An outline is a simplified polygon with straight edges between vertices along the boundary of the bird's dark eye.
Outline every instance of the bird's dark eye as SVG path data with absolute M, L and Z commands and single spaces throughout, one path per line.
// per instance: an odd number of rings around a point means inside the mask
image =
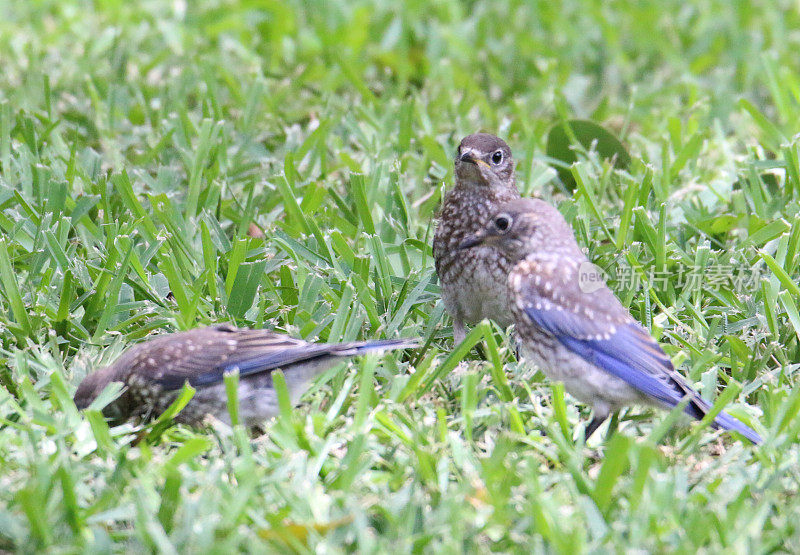
M 510 228 L 511 224 L 511 218 L 506 215 L 501 215 L 495 218 L 494 224 L 499 231 L 504 232 Z
M 502 162 L 503 158 L 503 152 L 500 150 L 496 150 L 492 155 L 492 161 L 495 165 L 499 165 Z

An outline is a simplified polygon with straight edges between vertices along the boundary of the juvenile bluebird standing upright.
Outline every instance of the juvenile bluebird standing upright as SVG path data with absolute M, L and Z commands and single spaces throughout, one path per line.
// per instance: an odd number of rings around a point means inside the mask
M 509 269 L 505 260 L 494 247 L 486 245 L 460 252 L 458 247 L 464 239 L 482 229 L 501 204 L 520 196 L 515 183 L 514 164 L 509 146 L 501 139 L 491 134 L 477 133 L 465 137 L 458 148 L 455 160 L 455 187 L 445 195 L 439 215 L 433 243 L 433 252 L 444 305 L 452 318 L 455 344 L 460 343 L 466 335 L 465 324 L 474 324 L 485 318 L 493 319 L 500 325 L 505 327 L 513 323 L 506 292 L 506 280 Z
M 568 224 L 555 208 L 540 200 L 520 199 L 501 206 L 484 229 L 463 242 L 461 248 L 467 252 L 479 245 L 494 245 L 510 261 L 511 269 L 507 281 L 507 290 L 523 353 L 551 379 L 561 381 L 572 395 L 593 407 L 593 418 L 584 433 L 587 439 L 611 413 L 628 404 L 644 403 L 669 408 L 676 407 L 685 397 L 690 398 L 684 412 L 701 420 L 711 407 L 675 370 L 670 359 L 651 336 L 627 311 L 604 282 L 585 278 L 598 275 L 580 249 Z M 761 437 L 747 426 L 723 412 L 714 419 L 714 427 L 737 431 L 754 443 L 761 443 Z
M 116 419 L 157 416 L 173 402 L 185 382 L 197 389 L 189 403 L 176 417 L 177 421 L 193 425 L 200 425 L 208 414 L 230 423 L 224 379 L 225 373 L 239 370 L 238 396 L 240 416 L 248 427 L 256 426 L 278 413 L 278 402 L 272 379 L 272 372 L 278 368 L 283 371 L 291 403 L 295 404 L 313 378 L 347 357 L 414 346 L 416 341 L 397 339 L 324 344 L 312 343 L 266 330 L 239 328 L 227 325 L 218 325 L 161 336 L 129 349 L 111 365 L 86 376 L 77 389 L 74 400 L 79 409 L 86 408 L 110 382 L 121 382 L 127 389 L 103 412 Z

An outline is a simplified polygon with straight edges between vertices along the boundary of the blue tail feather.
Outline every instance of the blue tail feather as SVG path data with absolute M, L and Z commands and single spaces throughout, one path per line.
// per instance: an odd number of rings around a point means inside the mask
M 715 419 L 714 422 L 715 427 L 721 428 L 738 432 L 756 445 L 760 444 L 764 441 L 759 434 L 746 425 L 741 422 L 737 419 L 722 411 Z

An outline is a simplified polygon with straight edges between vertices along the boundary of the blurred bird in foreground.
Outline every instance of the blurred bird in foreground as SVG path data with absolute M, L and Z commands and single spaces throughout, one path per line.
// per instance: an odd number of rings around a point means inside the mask
M 272 379 L 272 371 L 278 369 L 283 371 L 291 403 L 295 405 L 314 377 L 337 364 L 345 358 L 367 353 L 412 347 L 417 344 L 414 340 L 397 339 L 325 344 L 312 343 L 269 331 L 219 325 L 161 336 L 129 349 L 111 365 L 86 376 L 75 393 L 74 400 L 79 409 L 86 408 L 110 382 L 121 382 L 127 388 L 105 411 L 107 416 L 117 419 L 158 416 L 173 402 L 185 382 L 197 389 L 190 402 L 176 417 L 177 421 L 193 425 L 200 425 L 208 414 L 230 424 L 224 378 L 226 373 L 238 370 L 239 413 L 242 423 L 250 427 L 257 426 L 278 413 L 278 402 Z
M 561 381 L 572 395 L 593 407 L 593 418 L 585 432 L 585 438 L 591 436 L 610 414 L 626 405 L 640 403 L 672 408 L 688 397 L 685 412 L 697 419 L 702 419 L 711 407 L 675 370 L 670 359 L 651 336 L 624 308 L 580 249 L 569 226 L 557 209 L 540 200 L 520 199 L 503 205 L 483 230 L 464 240 L 460 247 L 467 252 L 477 246 L 491 245 L 499 249 L 509 261 L 512 268 L 507 279 L 507 290 L 523 353 L 551 379 Z M 714 418 L 713 427 L 737 431 L 756 445 L 762 441 L 759 434 L 724 412 Z
M 461 343 L 466 334 L 465 324 L 474 324 L 487 317 L 505 328 L 513 323 L 506 292 L 507 262 L 493 246 L 480 246 L 463 252 L 457 248 L 466 237 L 482 230 L 500 205 L 520 196 L 515 183 L 514 165 L 510 148 L 501 138 L 485 133 L 478 133 L 464 137 L 457 151 L 455 161 L 455 186 L 446 195 L 439 213 L 433 243 L 433 252 L 444 305 L 452 318 L 455 344 Z

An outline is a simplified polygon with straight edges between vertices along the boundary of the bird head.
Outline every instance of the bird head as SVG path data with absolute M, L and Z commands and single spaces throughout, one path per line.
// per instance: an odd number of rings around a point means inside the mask
M 477 133 L 465 137 L 461 142 L 456 152 L 455 165 L 456 181 L 457 185 L 482 186 L 504 188 L 515 187 L 514 164 L 510 148 L 503 140 L 493 135 L 485 133 Z
M 481 231 L 466 238 L 459 246 L 459 250 L 482 245 L 495 247 L 512 261 L 518 261 L 532 253 L 561 251 L 580 253 L 571 228 L 557 209 L 542 200 L 526 198 L 511 201 L 502 205 Z
M 87 408 L 102 391 L 111 380 L 109 375 L 110 367 L 108 367 L 88 374 L 79 385 L 73 397 L 76 407 L 80 410 Z

